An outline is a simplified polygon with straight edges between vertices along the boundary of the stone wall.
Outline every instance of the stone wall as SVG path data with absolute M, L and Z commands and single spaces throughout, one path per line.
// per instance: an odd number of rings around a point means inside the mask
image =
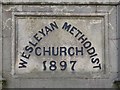
M 1 0 L 0 9 L 0 69 L 0 74 L 1 78 L 0 85 L 0 89 L 2 86 L 2 80 L 6 81 L 5 82 L 3 87 L 10 88 L 112 88 L 115 81 L 119 81 L 119 56 L 120 51 L 119 46 L 119 10 L 120 12 L 119 4 L 119 0 L 65 0 L 67 1 L 61 0 L 5 0 Z M 70 56 L 65 57 L 57 56 L 52 56 L 50 53 L 49 56 L 42 54 L 43 56 L 40 57 L 40 52 L 41 48 L 37 46 L 38 45 L 44 48 L 53 47 L 58 46 L 61 48 L 67 49 L 67 54 Z M 75 38 L 79 35 L 71 36 L 81 29 L 82 35 L 86 36 L 89 41 L 89 45 L 91 42 L 93 46 L 86 48 L 85 43 L 79 44 Z M 58 62 L 57 70 L 50 67 L 50 65 L 44 61 L 44 67 L 41 68 L 42 64 L 39 60 L 46 60 L 50 62 L 55 59 L 62 60 L 62 62 Z M 76 47 L 84 48 L 83 56 L 82 53 L 80 57 L 75 54 L 73 54 L 77 56 L 72 56 L 74 51 Z M 75 67 L 71 67 L 69 59 L 75 60 L 77 59 L 82 61 Z M 39 29 L 43 29 L 46 30 L 47 34 L 43 34 L 44 38 L 42 37 L 43 41 L 39 44 L 38 43 L 41 39 L 40 38 Z M 96 54 L 89 54 L 88 50 L 92 49 L 91 48 L 97 52 Z M 68 26 L 64 26 L 66 21 L 68 25 L 69 23 L 71 29 L 67 30 Z M 100 69 L 94 69 L 96 65 L 101 65 Z M 95 61 L 91 61 L 94 60 L 89 58 L 94 56 Z M 34 54 L 33 52 L 34 47 L 36 52 Z M 36 45 L 33 44 L 37 39 Z M 27 63 L 24 59 L 28 59 Z M 48 35 L 50 31 L 52 34 Z M 63 51 L 60 49 L 60 53 Z M 63 62 L 64 59 L 67 62 Z M 63 68 L 60 70 L 60 66 Z M 64 69 L 64 72 L 60 71 Z M 51 51 L 52 55 L 54 53 Z M 76 69 L 76 72 L 73 71 Z M 27 52 L 26 54 L 25 49 Z M 60 64 L 63 63 L 64 65 Z M 56 72 L 53 71 L 56 70 Z

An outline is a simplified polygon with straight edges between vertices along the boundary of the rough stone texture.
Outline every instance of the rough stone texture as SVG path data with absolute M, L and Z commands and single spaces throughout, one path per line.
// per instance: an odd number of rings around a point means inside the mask
M 0 90 L 2 87 L 2 5 L 0 3 Z
M 120 35 L 119 32 L 119 7 L 115 6 L 114 5 L 115 4 L 118 3 L 119 0 L 72 0 L 67 0 L 65 1 L 69 3 L 88 4 L 95 4 L 97 1 L 97 3 L 96 5 L 71 5 L 44 5 L 22 5 L 23 3 L 27 4 L 27 2 L 30 2 L 34 4 L 34 2 L 39 2 L 38 4 L 40 4 L 40 2 L 45 3 L 46 2 L 47 4 L 47 1 L 50 2 L 59 4 L 64 2 L 64 0 L 58 0 L 60 1 L 54 0 L 28 0 L 1 0 L 3 4 L 3 5 L 0 10 L 4 13 L 0 14 L 0 23 L 3 24 L 4 25 L 0 25 L 0 72 L 1 74 L 2 68 L 3 65 L 3 79 L 4 77 L 7 81 L 7 83 L 5 87 L 10 88 L 10 87 L 13 88 L 111 88 L 113 84 L 114 81 L 118 79 L 120 75 L 119 72 L 119 57 L 120 51 L 118 46 L 120 45 L 120 42 L 118 43 Z M 72 78 L 68 79 L 59 79 L 55 78 L 51 79 L 27 78 L 15 78 L 11 71 L 15 68 L 12 67 L 12 62 L 15 57 L 12 57 L 12 45 L 14 45 L 15 44 L 11 41 L 14 39 L 13 32 L 14 28 L 12 23 L 14 22 L 13 16 L 15 12 L 19 13 L 26 12 L 26 14 L 28 14 L 32 12 L 36 14 L 37 15 L 38 14 L 37 12 L 45 13 L 50 14 L 48 13 L 59 14 L 66 13 L 71 14 L 71 13 L 75 15 L 81 13 L 90 15 L 96 13 L 102 13 L 100 14 L 104 15 L 105 21 L 105 39 L 107 40 L 105 43 L 106 47 L 105 52 L 106 53 L 105 56 L 106 56 L 104 64 L 108 69 L 105 69 L 105 73 L 107 77 L 108 78 L 104 77 L 101 79 L 75 79 Z M 113 5 L 101 5 L 97 5 L 98 4 L 109 4 L 113 4 Z M 15 5 L 16 2 L 16 4 L 21 3 L 21 5 Z M 1 16 L 2 14 L 3 18 L 1 20 Z M 12 4 L 13 2 L 14 4 L 14 5 Z M 2 31 L 3 29 L 3 33 Z M 3 39 L 2 37 L 3 35 Z M 3 59 L 3 63 L 2 61 Z
M 0 90 L 2 89 L 2 83 L 0 81 Z
M 20 75 L 18 74 L 23 74 L 23 75 L 28 73 L 30 77 L 30 73 L 31 74 L 33 75 L 32 78 L 36 76 L 36 75 L 39 77 L 43 75 L 44 79 L 46 75 L 48 77 L 53 77 L 65 77 L 70 74 L 71 75 L 67 77 L 69 77 L 73 75 L 68 72 L 72 72 L 70 68 L 71 68 L 71 64 L 68 62 L 73 61 L 77 61 L 75 67 L 76 74 L 72 76 L 81 78 L 82 75 L 83 77 L 84 78 L 98 78 L 96 77 L 102 78 L 102 72 L 104 72 L 104 66 L 101 70 L 98 68 L 94 68 L 92 67 L 96 65 L 94 64 L 92 64 L 88 55 L 85 48 L 83 50 L 83 54 L 82 56 L 80 52 L 77 56 L 76 54 L 76 50 L 75 47 L 77 47 L 80 51 L 82 46 L 82 44 L 73 36 L 75 35 L 70 35 L 70 33 L 63 29 L 62 28 L 62 27 L 66 21 L 70 24 L 78 29 L 85 34 L 89 41 L 91 41 L 93 47 L 95 47 L 96 52 L 94 53 L 97 53 L 100 60 L 101 66 L 102 68 L 102 63 L 104 63 L 104 52 L 103 54 L 104 48 L 104 35 L 103 37 L 104 31 L 104 18 L 99 16 L 99 14 L 97 17 L 93 16 L 92 17 L 74 16 L 67 17 L 66 14 L 64 15 L 65 17 L 60 16 L 58 17 L 46 17 L 42 18 L 39 16 L 40 17 L 35 17 L 33 16 L 29 17 L 29 15 L 25 17 L 23 16 L 16 17 L 16 30 L 18 38 L 17 42 L 15 46 L 16 47 L 18 47 L 15 55 L 17 56 L 16 60 L 12 59 L 15 63 L 15 71 L 14 73 Z M 22 65 L 19 65 L 21 57 L 21 53 L 25 50 L 22 49 L 27 45 L 28 45 L 29 40 L 34 42 L 34 38 L 32 36 L 37 33 L 40 36 L 38 37 L 42 37 L 43 36 L 39 33 L 38 32 L 42 27 L 43 29 L 46 34 L 44 26 L 46 26 L 50 28 L 50 23 L 54 23 L 52 22 L 55 21 L 58 27 L 58 29 L 56 29 L 52 32 L 50 32 L 49 31 L 48 36 L 44 37 L 43 38 L 34 49 L 38 48 L 36 47 L 41 47 L 42 52 L 44 46 L 48 51 L 48 47 L 58 47 L 59 47 L 59 50 L 61 46 L 67 48 L 74 47 L 74 48 L 75 49 L 69 52 L 74 52 L 74 55 L 71 57 L 67 51 L 67 57 L 61 56 L 60 55 L 60 50 L 58 51 L 59 53 L 57 56 L 52 55 L 52 53 L 49 57 L 48 52 L 44 57 L 43 53 L 40 55 L 42 56 L 37 56 L 34 51 L 31 54 L 31 56 L 29 60 L 22 59 L 28 62 L 27 66 L 24 70 L 20 68 L 17 68 Z M 52 73 L 44 73 L 41 66 L 43 66 L 42 62 L 46 60 L 48 62 L 47 63 L 52 60 L 56 61 L 57 63 L 57 69 L 54 71 L 57 71 L 53 76 Z M 67 63 L 67 67 L 63 74 L 62 75 L 60 68 L 61 68 L 59 65 L 60 61 L 66 61 Z M 91 34 L 95 34 L 96 35 L 100 38 L 94 38 L 94 35 L 92 37 Z M 75 34 L 76 34 L 76 30 L 72 32 Z M 50 66 L 47 66 L 47 70 L 49 67 Z M 94 72 L 97 72 L 97 75 L 95 75 L 96 73 Z M 51 53 L 53 52 L 50 49 Z M 99 28 L 99 29 L 96 28 L 100 27 Z M 44 15 L 45 17 L 45 12 Z M 34 75 L 33 74 L 34 71 Z
M 118 16 L 117 14 L 117 27 L 118 31 L 117 35 L 118 45 L 118 65 L 120 65 L 120 4 L 117 8 L 118 11 L 117 12 Z M 120 67 L 118 67 L 118 80 L 120 80 Z
M 1 0 L 1 2 L 6 3 L 44 3 L 42 4 L 47 3 L 45 4 L 50 3 L 57 3 L 55 4 L 62 3 L 67 3 L 72 4 L 70 3 L 81 4 L 116 4 L 120 1 L 118 0 Z

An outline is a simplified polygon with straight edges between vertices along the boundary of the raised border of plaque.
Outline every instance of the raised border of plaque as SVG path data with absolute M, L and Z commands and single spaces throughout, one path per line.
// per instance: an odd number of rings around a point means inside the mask
M 96 78 L 100 79 L 98 78 L 108 78 L 109 75 L 108 71 L 109 73 L 109 60 L 108 56 L 109 57 L 107 53 L 109 52 L 108 45 L 109 42 L 108 37 L 109 32 L 108 29 L 108 21 L 109 23 L 108 17 L 108 13 L 63 13 L 59 12 L 55 13 L 49 12 L 50 13 L 44 12 L 36 12 L 38 13 L 32 12 L 12 12 L 12 25 L 13 29 L 12 36 L 12 73 L 13 77 L 18 78 L 39 78 L 44 79 L 42 78 L 47 79 L 54 78 L 69 78 L 67 79 L 72 78 L 76 79 L 78 78 L 83 79 L 81 78 L 86 78 L 91 79 Z M 17 56 L 16 51 L 18 47 L 17 46 L 18 39 L 17 41 L 17 39 L 18 33 L 16 29 L 17 25 L 16 27 L 16 21 L 17 17 L 21 17 L 25 18 L 26 17 L 30 17 L 28 16 L 35 17 L 43 16 L 48 17 L 65 17 L 69 16 L 78 17 L 100 17 L 104 18 L 104 59 L 102 63 L 102 68 L 103 66 L 102 72 L 98 73 L 93 73 L 92 76 L 85 74 L 87 75 L 83 74 L 83 75 L 81 74 L 80 76 L 80 74 L 76 76 L 77 75 L 64 75 L 64 77 L 63 76 L 62 74 L 62 76 L 57 74 L 54 76 L 48 74 L 50 73 L 46 74 L 44 73 L 39 76 L 40 75 L 34 75 L 34 73 L 30 75 L 31 74 L 27 74 L 19 75 L 15 73 L 15 68 L 16 54 Z

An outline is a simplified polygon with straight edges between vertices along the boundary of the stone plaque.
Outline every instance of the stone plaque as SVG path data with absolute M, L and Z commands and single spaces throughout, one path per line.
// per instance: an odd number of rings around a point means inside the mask
M 80 78 L 87 77 L 94 78 L 101 77 L 101 74 L 104 73 L 104 68 L 103 66 L 105 58 L 105 53 L 104 55 L 105 49 L 105 41 L 104 32 L 105 34 L 104 25 L 104 18 L 100 16 L 89 16 L 91 17 L 85 16 L 43 16 L 37 15 L 39 16 L 16 16 L 14 20 L 15 36 L 15 59 L 13 60 L 14 66 L 13 64 L 13 69 L 14 75 L 22 77 L 30 77 L 35 78 L 33 77 L 46 78 L 53 78 L 60 77 L 67 78 L 71 77 Z

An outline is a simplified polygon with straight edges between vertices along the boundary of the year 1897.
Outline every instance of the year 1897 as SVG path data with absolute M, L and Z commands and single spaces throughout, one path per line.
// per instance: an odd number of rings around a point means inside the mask
M 70 64 L 71 64 L 70 70 L 73 71 L 75 71 L 75 66 L 77 61 L 70 61 L 68 62 L 64 61 L 60 61 L 59 63 L 53 60 L 54 61 L 47 62 L 49 61 L 43 61 L 43 71 L 50 70 L 50 71 L 54 71 L 58 70 L 65 71 L 67 68 L 69 63 Z M 58 67 L 58 65 L 59 65 L 59 66 Z M 61 68 L 58 68 L 59 67 Z

